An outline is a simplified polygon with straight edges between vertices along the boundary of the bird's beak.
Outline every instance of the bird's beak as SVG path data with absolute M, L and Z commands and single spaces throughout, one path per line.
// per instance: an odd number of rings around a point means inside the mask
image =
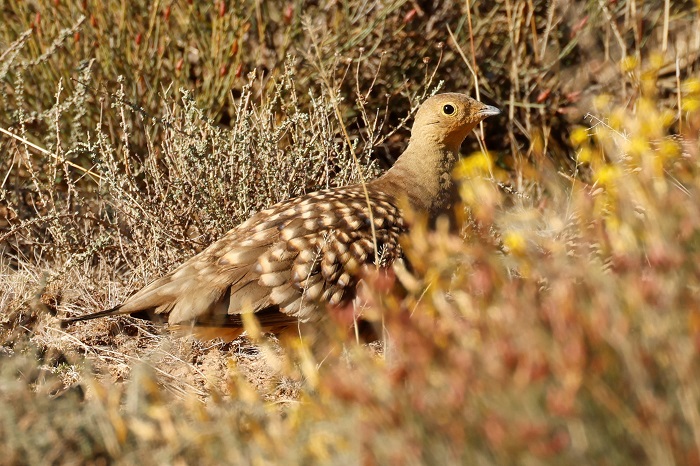
M 478 114 L 485 117 L 497 115 L 501 113 L 501 111 L 497 108 L 493 106 L 485 105 L 484 104 L 483 108 L 478 111 Z

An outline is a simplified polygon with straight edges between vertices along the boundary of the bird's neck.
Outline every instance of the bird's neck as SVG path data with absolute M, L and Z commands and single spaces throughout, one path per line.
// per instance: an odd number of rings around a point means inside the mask
M 439 214 L 449 207 L 453 186 L 452 171 L 458 159 L 459 143 L 449 144 L 443 143 L 423 137 L 419 140 L 413 137 L 407 148 L 391 168 L 381 177 L 375 181 L 393 193 L 404 194 L 412 208 L 418 211 L 428 212 L 432 216 Z

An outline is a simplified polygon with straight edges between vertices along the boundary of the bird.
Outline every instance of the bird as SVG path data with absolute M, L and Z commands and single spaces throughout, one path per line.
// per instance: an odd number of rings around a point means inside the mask
M 403 256 L 399 239 L 410 229 L 403 208 L 434 217 L 445 211 L 450 205 L 453 181 L 451 173 L 459 158 L 459 147 L 474 127 L 487 117 L 499 114 L 501 110 L 459 93 L 443 93 L 427 98 L 417 109 L 408 145 L 391 168 L 378 178 L 362 183 L 321 190 L 283 201 L 256 213 L 198 254 L 149 284 L 114 308 L 89 314 L 62 319 L 62 326 L 89 319 L 126 314 L 165 321 L 171 329 L 188 329 L 201 339 L 223 338 L 230 341 L 238 337 L 244 330 L 244 313 L 253 313 L 264 332 L 279 333 L 304 323 L 321 321 L 329 308 L 347 305 L 356 297 L 356 288 L 364 267 L 389 267 Z

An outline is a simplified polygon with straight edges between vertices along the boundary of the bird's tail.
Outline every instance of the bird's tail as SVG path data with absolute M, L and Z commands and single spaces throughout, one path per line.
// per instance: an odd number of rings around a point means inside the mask
M 133 317 L 141 318 L 149 320 L 150 316 L 145 313 L 141 316 L 139 312 L 130 312 L 122 310 L 122 304 L 109 309 L 100 311 L 80 316 L 61 319 L 60 322 L 61 328 L 65 328 L 69 325 L 76 322 L 117 315 L 124 314 L 129 314 Z

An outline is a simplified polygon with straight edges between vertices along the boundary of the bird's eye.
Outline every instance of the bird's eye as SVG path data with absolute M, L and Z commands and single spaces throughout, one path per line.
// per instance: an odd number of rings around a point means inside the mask
M 453 105 L 449 104 L 445 104 L 443 107 L 443 113 L 447 115 L 451 115 L 455 112 L 455 108 Z

